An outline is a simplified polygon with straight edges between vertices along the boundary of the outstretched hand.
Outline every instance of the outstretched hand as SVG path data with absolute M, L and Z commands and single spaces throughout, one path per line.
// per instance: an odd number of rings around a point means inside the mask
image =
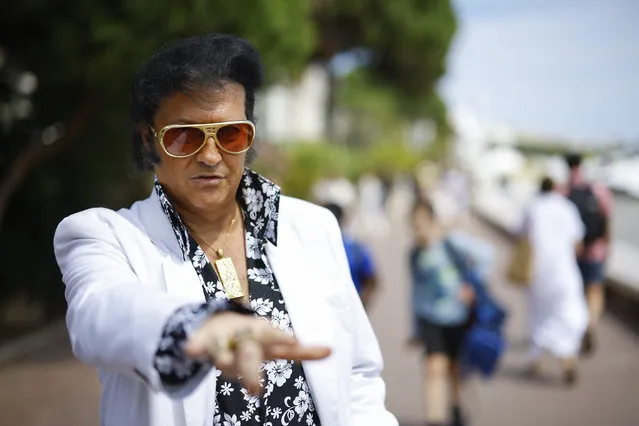
M 331 355 L 331 348 L 320 346 L 303 346 L 293 337 L 278 329 L 272 327 L 270 323 L 252 316 L 231 312 L 223 312 L 214 315 L 203 324 L 201 328 L 194 333 L 187 343 L 185 350 L 187 356 L 212 361 L 217 369 L 221 370 L 223 375 L 230 377 L 239 376 L 243 386 L 252 394 L 257 394 L 261 391 L 259 383 L 263 373 L 259 372 L 259 364 L 264 361 L 274 359 L 284 359 L 298 361 L 321 360 Z

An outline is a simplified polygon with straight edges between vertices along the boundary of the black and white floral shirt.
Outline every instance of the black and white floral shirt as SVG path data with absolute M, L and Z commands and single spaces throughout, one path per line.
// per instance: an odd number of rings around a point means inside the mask
M 265 389 L 261 397 L 250 395 L 238 381 L 223 377 L 218 369 L 214 373 L 218 376 L 215 403 L 214 426 L 277 425 L 287 426 L 299 425 L 312 426 L 321 424 L 301 364 L 285 360 L 275 360 L 260 364 L 260 370 L 266 373 L 261 385 Z M 165 327 L 155 360 L 155 365 L 164 384 L 171 387 L 183 386 L 193 379 L 204 369 L 210 367 L 202 362 L 186 358 L 182 349 L 187 338 L 211 313 L 224 309 L 243 310 L 238 305 L 230 304 L 215 270 L 202 249 L 191 235 L 173 207 L 162 186 L 156 179 L 155 188 L 164 211 L 171 223 L 185 259 L 190 260 L 200 279 L 207 303 L 183 307 L 170 318 Z M 249 287 L 250 306 L 253 314 L 292 335 L 293 329 L 283 298 L 265 252 L 266 242 L 277 245 L 277 232 L 280 192 L 279 187 L 251 170 L 245 169 L 237 197 L 245 219 L 245 241 Z

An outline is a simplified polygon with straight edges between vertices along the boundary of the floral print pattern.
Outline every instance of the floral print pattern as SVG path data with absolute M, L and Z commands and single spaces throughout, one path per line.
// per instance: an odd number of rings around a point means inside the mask
M 261 396 L 250 395 L 241 385 L 239 381 L 221 376 L 221 372 L 213 367 L 214 373 L 218 376 L 213 426 L 243 426 L 252 425 L 313 426 L 321 424 L 301 364 L 286 360 L 273 360 L 260 364 L 260 370 L 265 374 L 261 384 L 264 390 Z M 251 170 L 246 168 L 238 192 L 238 201 L 244 215 L 246 234 L 245 238 L 250 304 L 252 314 L 271 323 L 271 325 L 293 335 L 294 331 L 279 286 L 270 266 L 265 249 L 267 243 L 277 244 L 277 229 L 280 192 L 279 187 Z M 168 386 L 184 385 L 206 367 L 201 361 L 187 359 L 183 353 L 182 348 L 190 333 L 198 327 L 206 317 L 220 309 L 232 309 L 242 313 L 242 307 L 229 301 L 214 268 L 201 248 L 189 233 L 180 216 L 174 209 L 161 184 L 156 179 L 155 188 L 163 209 L 173 228 L 185 260 L 189 260 L 199 276 L 207 303 L 200 306 L 188 306 L 181 309 L 172 316 L 165 327 L 155 360 L 155 365 L 164 384 Z

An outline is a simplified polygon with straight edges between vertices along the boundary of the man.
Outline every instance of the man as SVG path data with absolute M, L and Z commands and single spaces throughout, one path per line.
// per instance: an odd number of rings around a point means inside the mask
M 609 189 L 599 183 L 590 183 L 584 178 L 582 168 L 582 156 L 577 154 L 566 155 L 566 162 L 570 170 L 568 185 L 563 192 L 577 207 L 586 228 L 586 235 L 583 241 L 583 248 L 578 255 L 578 263 L 584 283 L 590 318 L 590 322 L 583 342 L 582 351 L 585 355 L 593 352 L 595 343 L 594 336 L 597 324 L 604 308 L 604 289 L 603 285 L 605 264 L 609 253 L 611 234 L 610 219 L 613 207 L 613 197 Z
M 55 254 L 66 286 L 67 324 L 73 352 L 83 362 L 98 369 L 102 385 L 100 420 L 101 426 L 253 426 L 284 423 L 288 426 L 351 425 L 397 426 L 397 421 L 384 407 L 385 386 L 381 377 L 382 359 L 377 340 L 352 284 L 337 220 L 323 208 L 282 195 L 278 186 L 248 168 L 255 138 L 254 114 L 255 96 L 262 84 L 262 64 L 257 50 L 245 40 L 230 35 L 208 34 L 170 42 L 140 67 L 131 87 L 132 143 L 138 168 L 156 174 L 150 197 L 118 211 L 101 208 L 88 209 L 62 220 L 54 236 Z
M 347 233 L 343 231 L 343 240 L 353 282 L 365 308 L 367 308 L 377 285 L 377 281 L 373 259 L 367 248 L 362 244 L 351 237 Z M 325 207 L 334 214 L 341 228 L 343 228 L 344 211 L 338 204 L 327 204 Z

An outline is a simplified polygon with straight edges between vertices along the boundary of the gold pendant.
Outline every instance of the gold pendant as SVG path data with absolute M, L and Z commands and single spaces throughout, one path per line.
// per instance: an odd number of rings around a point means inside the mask
M 224 287 L 226 295 L 230 299 L 244 298 L 241 284 L 232 260 L 230 257 L 224 257 L 222 249 L 217 251 L 221 259 L 214 261 L 218 272 L 218 275 Z

